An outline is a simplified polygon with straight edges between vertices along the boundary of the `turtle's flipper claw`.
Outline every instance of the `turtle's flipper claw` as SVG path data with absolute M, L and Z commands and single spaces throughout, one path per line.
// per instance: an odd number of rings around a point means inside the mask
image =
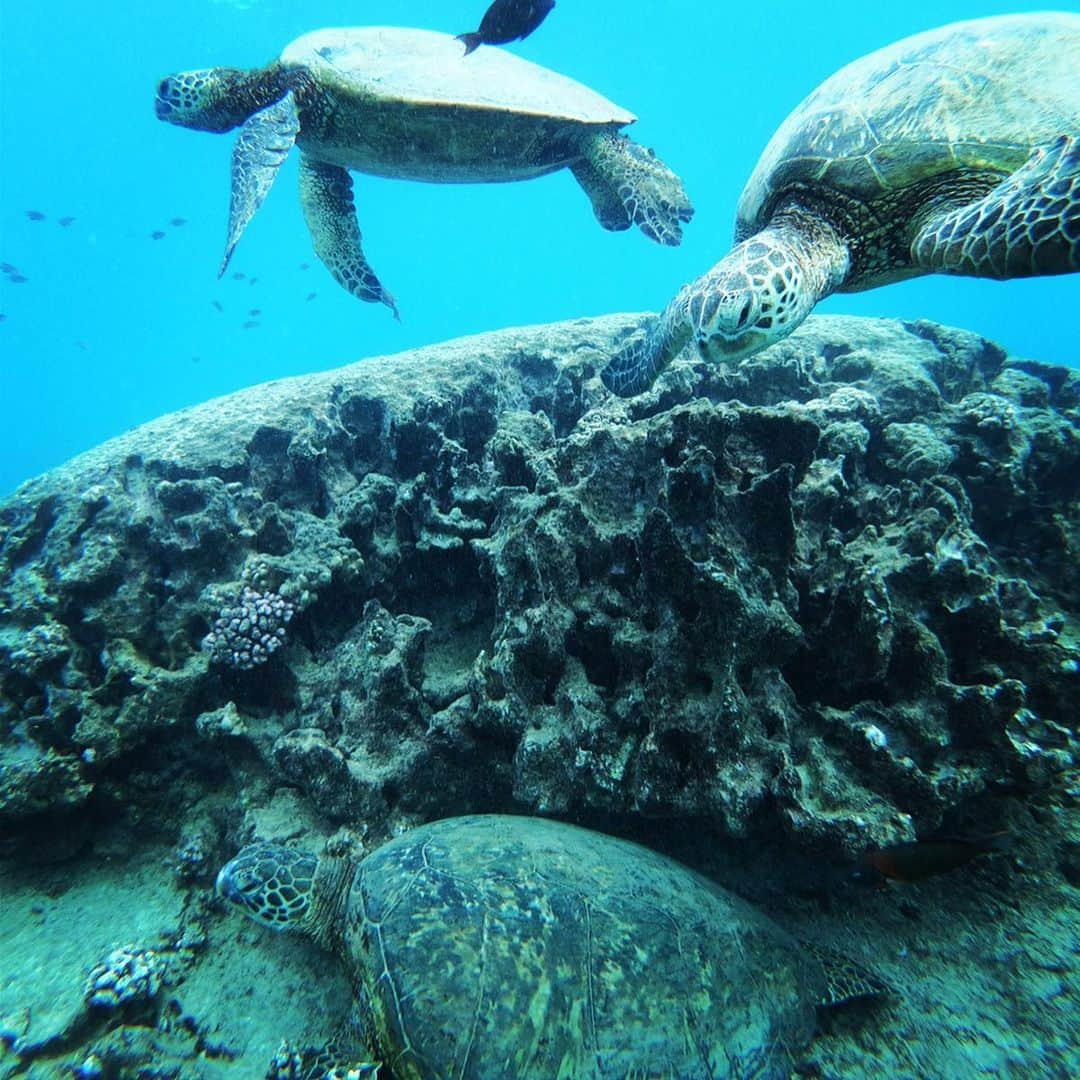
M 231 197 L 227 242 L 218 277 L 224 274 L 234 249 L 244 230 L 266 197 L 280 168 L 292 147 L 300 126 L 294 95 L 290 91 L 280 101 L 254 114 L 241 126 L 233 149 Z

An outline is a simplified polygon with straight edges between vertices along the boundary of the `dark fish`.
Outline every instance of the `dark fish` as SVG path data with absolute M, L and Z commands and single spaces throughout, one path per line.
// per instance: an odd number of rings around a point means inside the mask
M 66 216 L 58 219 L 58 224 L 62 227 L 70 227 L 75 221 L 77 219 L 73 216 Z
M 183 226 L 187 223 L 187 219 L 180 217 L 175 217 L 170 220 L 169 224 L 174 227 L 179 227 Z
M 20 271 L 14 265 L 6 262 L 0 262 L 0 271 L 6 275 L 16 274 Z
M 36 222 L 41 222 L 46 220 L 46 215 L 40 211 L 34 210 L 27 210 L 26 215 L 29 220 Z
M 242 328 L 246 330 L 256 328 L 261 324 L 256 320 L 249 320 L 244 322 Z
M 80 339 L 75 341 L 74 345 L 82 351 L 87 352 L 90 352 L 90 347 L 85 341 Z
M 894 845 L 868 852 L 863 858 L 864 863 L 883 878 L 904 883 L 911 883 L 955 869 L 983 854 L 1008 851 L 1012 847 L 1007 833 L 1001 832 L 985 837 L 971 838 L 949 837 Z
M 466 56 L 482 44 L 503 44 L 524 38 L 537 29 L 555 5 L 555 0 L 494 0 L 483 17 L 478 31 L 456 36 L 465 46 Z
M 10 283 L 18 284 L 27 283 L 29 279 L 25 276 L 18 273 L 7 276 Z
M 156 230 L 150 234 L 150 238 L 156 241 L 162 239 L 166 236 L 165 232 L 161 230 Z
M 220 302 L 216 300 L 211 301 L 213 308 L 220 313 L 224 310 Z
M 254 276 L 250 278 L 249 279 L 249 284 L 251 285 L 255 285 L 258 280 L 258 278 Z
M 237 271 L 231 275 L 233 280 L 239 281 L 244 279 L 246 275 L 243 272 Z
M 310 264 L 306 262 L 302 262 L 299 266 L 300 271 L 305 271 L 310 268 Z
M 261 315 L 261 309 L 255 308 L 249 309 L 248 315 L 253 318 Z
M 311 292 L 306 296 L 305 300 L 309 302 L 313 300 L 317 297 L 317 292 Z
M 6 314 L 2 313 L 0 313 L 0 323 L 4 322 L 7 318 Z

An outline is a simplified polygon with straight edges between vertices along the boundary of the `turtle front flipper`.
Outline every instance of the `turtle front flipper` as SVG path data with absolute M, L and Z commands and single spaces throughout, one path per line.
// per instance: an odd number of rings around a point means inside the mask
M 595 212 L 605 228 L 626 227 L 607 223 L 619 220 L 610 210 L 608 202 L 617 198 L 623 208 L 626 218 L 636 224 L 647 237 L 666 246 L 678 246 L 682 237 L 681 223 L 691 221 L 693 210 L 681 181 L 651 150 L 636 144 L 624 136 L 609 131 L 587 137 L 582 146 L 582 156 L 592 171 L 574 168 L 574 173 L 593 202 Z M 606 185 L 610 193 L 604 193 L 602 185 Z
M 611 231 L 622 231 L 628 229 L 633 222 L 629 213 L 616 187 L 584 157 L 570 165 L 574 176 L 591 201 L 596 218 L 604 229 Z
M 1006 279 L 1080 271 L 1080 136 L 1061 136 L 1048 146 L 1037 148 L 1028 162 L 981 199 L 930 218 L 913 241 L 912 252 L 915 263 L 928 271 Z
M 290 90 L 281 100 L 255 113 L 241 125 L 233 150 L 231 196 L 227 242 L 218 277 L 224 273 L 239 238 L 267 195 L 281 166 L 295 142 L 300 123 L 294 95 Z
M 316 253 L 342 287 L 361 300 L 382 303 L 390 308 L 396 319 L 401 319 L 394 299 L 382 285 L 363 253 L 361 235 L 355 211 L 352 179 L 347 169 L 315 160 L 304 154 L 300 166 L 300 190 L 302 207 Z
M 660 373 L 691 339 L 692 329 L 688 312 L 689 287 L 684 287 L 669 304 L 663 313 L 649 325 L 635 333 L 620 349 L 601 371 L 601 380 L 608 389 L 619 396 L 628 397 L 642 393 L 650 387 Z

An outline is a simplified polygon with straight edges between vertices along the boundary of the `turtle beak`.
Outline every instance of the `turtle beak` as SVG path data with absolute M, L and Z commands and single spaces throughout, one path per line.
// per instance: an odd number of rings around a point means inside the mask
M 173 104 L 169 101 L 170 79 L 164 79 L 158 84 L 155 100 L 155 112 L 158 119 L 167 120 L 173 110 Z
M 228 864 L 220 870 L 215 883 L 215 892 L 224 899 L 235 902 L 239 899 L 238 892 L 235 886 L 234 880 L 230 872 L 231 864 Z

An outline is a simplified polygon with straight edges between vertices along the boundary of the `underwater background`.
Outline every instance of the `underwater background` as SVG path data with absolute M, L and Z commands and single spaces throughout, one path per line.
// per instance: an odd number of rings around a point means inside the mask
M 1080 274 L 1004 284 L 934 277 L 827 301 L 789 337 L 738 364 L 710 364 L 688 349 L 644 393 L 624 399 L 605 390 L 600 370 L 673 294 L 728 250 L 736 198 L 771 132 L 809 90 L 848 61 L 926 27 L 1024 4 L 559 3 L 539 31 L 512 51 L 576 78 L 642 117 L 631 133 L 683 178 L 697 212 L 677 250 L 602 229 L 566 172 L 526 184 L 441 186 L 355 178 L 365 250 L 403 315 L 348 297 L 315 258 L 298 208 L 296 153 L 219 281 L 232 141 L 155 120 L 153 92 L 164 74 L 209 65 L 260 66 L 306 30 L 362 22 L 473 31 L 487 0 L 343 4 L 206 0 L 180 5 L 3 5 L 0 25 L 0 1080 L 329 1080 L 313 1062 L 356 1000 L 369 1042 L 339 1044 L 350 1060 L 385 1059 L 383 1074 L 463 1077 L 904 1080 L 1080 1078 L 1080 747 L 1076 708 L 1080 669 Z M 308 855 L 257 857 L 259 872 L 297 866 L 289 924 L 317 937 L 271 934 L 243 917 L 268 890 L 245 886 L 253 840 L 362 861 L 344 907 L 328 891 L 351 866 L 307 880 Z M 1080 92 L 1079 38 L 1064 35 L 1066 98 Z
M 475 28 L 486 6 L 483 0 L 313 2 L 198 0 L 181 5 L 89 4 L 73 1 L 4 5 L 0 20 L 0 260 L 14 269 L 0 278 L 0 493 L 117 433 L 166 412 L 261 381 L 310 372 L 483 330 L 620 311 L 660 310 L 681 283 L 707 270 L 729 246 L 735 200 L 774 128 L 805 94 L 840 65 L 902 36 L 955 19 L 1045 7 L 1016 0 L 872 5 L 853 2 L 729 6 L 690 0 L 560 1 L 541 28 L 513 51 L 584 82 L 640 116 L 630 133 L 681 174 L 697 212 L 679 249 L 659 249 L 634 230 L 614 235 L 599 228 L 582 193 L 566 171 L 523 185 L 426 185 L 358 176 L 356 196 L 365 250 L 402 310 L 399 325 L 384 308 L 355 302 L 314 258 L 296 197 L 296 154 L 241 243 L 223 281 L 214 277 L 224 242 L 231 138 L 184 131 L 154 119 L 154 87 L 166 72 L 209 65 L 260 66 L 297 35 L 320 26 L 383 23 L 461 32 Z M 1004 283 L 932 277 L 824 302 L 818 312 L 923 317 L 975 330 L 1017 355 L 1060 364 L 1075 363 L 1080 279 L 1071 277 Z

